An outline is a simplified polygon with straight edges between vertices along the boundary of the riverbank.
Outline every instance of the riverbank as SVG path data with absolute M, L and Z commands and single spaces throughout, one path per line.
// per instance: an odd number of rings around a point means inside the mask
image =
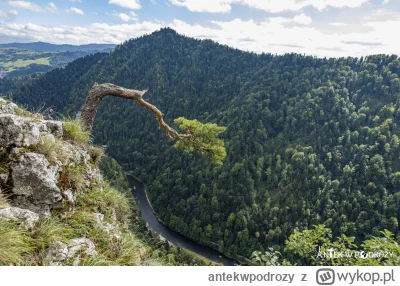
M 133 176 L 127 172 L 128 180 L 133 195 L 140 210 L 142 218 L 146 221 L 149 229 L 153 232 L 160 235 L 176 247 L 179 247 L 215 263 L 230 266 L 236 265 L 235 260 L 228 258 L 214 249 L 197 243 L 170 229 L 159 220 L 150 203 L 145 189 L 145 185 L 138 180 Z

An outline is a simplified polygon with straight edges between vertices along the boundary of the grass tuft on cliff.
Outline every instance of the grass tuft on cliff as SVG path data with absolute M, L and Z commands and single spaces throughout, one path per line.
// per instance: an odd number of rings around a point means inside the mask
M 24 265 L 26 260 L 25 256 L 33 251 L 31 246 L 32 240 L 28 234 L 28 233 L 20 229 L 20 226 L 15 222 L 11 222 L 3 220 L 0 220 L 0 266 L 15 265 Z
M 64 119 L 63 121 L 64 133 L 64 138 L 65 140 L 69 140 L 77 144 L 87 144 L 91 142 L 91 137 L 89 132 L 83 130 L 82 128 L 81 121 L 78 119 Z

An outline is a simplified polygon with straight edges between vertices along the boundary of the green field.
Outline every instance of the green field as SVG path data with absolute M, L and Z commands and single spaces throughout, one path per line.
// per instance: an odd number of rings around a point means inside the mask
M 19 68 L 28 66 L 28 65 L 32 64 L 47 65 L 49 66 L 50 64 L 49 57 L 44 57 L 42 58 L 34 59 L 30 60 L 30 59 L 27 60 L 19 59 L 15 61 L 9 62 L 0 62 L 0 67 L 4 68 L 7 72 L 11 72 Z

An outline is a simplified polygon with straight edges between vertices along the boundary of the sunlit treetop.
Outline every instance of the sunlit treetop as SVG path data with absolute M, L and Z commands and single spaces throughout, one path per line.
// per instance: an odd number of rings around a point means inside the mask
M 226 156 L 226 151 L 224 147 L 224 141 L 218 138 L 217 136 L 226 130 L 226 127 L 221 127 L 216 124 L 212 123 L 207 123 L 203 124 L 197 120 L 189 120 L 183 117 L 179 117 L 174 121 L 184 133 L 190 135 L 190 136 L 180 138 L 176 143 L 175 147 L 185 152 L 192 152 L 196 150 L 202 153 L 202 154 L 209 155 L 211 160 L 212 164 L 217 165 L 222 165 L 223 161 Z

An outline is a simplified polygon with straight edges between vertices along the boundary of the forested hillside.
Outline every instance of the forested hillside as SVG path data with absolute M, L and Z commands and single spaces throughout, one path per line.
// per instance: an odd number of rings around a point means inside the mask
M 77 60 L 63 69 L 57 69 L 11 93 L 13 100 L 36 108 L 45 104 L 61 114 L 75 115 L 82 106 L 88 91 L 94 83 L 111 82 L 128 88 L 147 89 L 146 99 L 165 113 L 166 121 L 172 123 L 175 118 L 182 116 L 228 127 L 223 134 L 227 155 L 223 166 L 213 167 L 206 157 L 196 154 L 185 154 L 175 149 L 158 127 L 151 113 L 132 102 L 115 98 L 105 98 L 96 119 L 93 133 L 97 144 L 107 145 L 107 152 L 127 170 L 131 170 L 148 185 L 153 207 L 168 226 L 192 239 L 213 247 L 229 255 L 250 257 L 253 250 L 262 250 L 275 245 L 283 248 L 285 240 L 297 229 L 302 230 L 320 224 L 330 228 L 334 237 L 344 234 L 356 237 L 357 243 L 386 229 L 394 233 L 399 240 L 400 198 L 399 120 L 400 116 L 400 60 L 397 56 L 381 55 L 358 58 L 323 59 L 295 54 L 276 56 L 269 54 L 258 55 L 219 45 L 209 40 L 200 41 L 181 36 L 168 28 L 152 34 L 125 42 L 108 55 L 98 54 Z

